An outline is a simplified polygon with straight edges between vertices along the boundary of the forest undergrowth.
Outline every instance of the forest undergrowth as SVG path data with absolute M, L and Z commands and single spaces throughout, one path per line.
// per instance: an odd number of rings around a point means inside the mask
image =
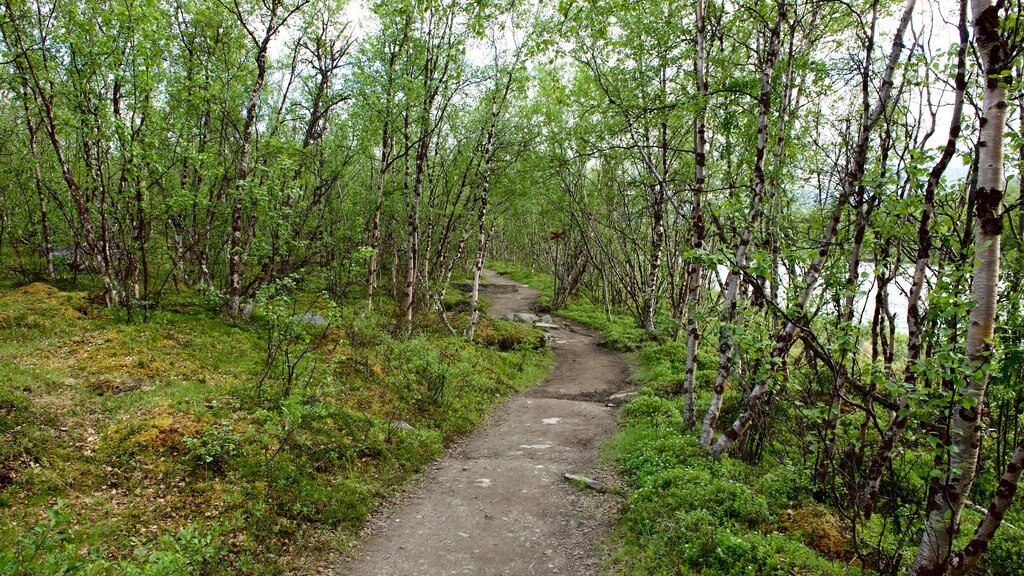
M 603 570 L 610 575 L 628 576 L 698 574 L 713 576 L 872 574 L 904 572 L 914 557 L 917 540 L 891 528 L 892 519 L 878 514 L 865 525 L 852 525 L 813 481 L 814 466 L 802 401 L 788 408 L 781 400 L 773 404 L 771 430 L 764 429 L 719 461 L 711 460 L 699 441 L 699 429 L 685 427 L 680 387 L 685 365 L 685 343 L 672 340 L 673 327 L 669 318 L 661 318 L 659 338 L 650 339 L 629 314 L 617 309 L 608 315 L 601 304 L 581 294 L 569 300 L 559 315 L 599 330 L 604 337 L 603 345 L 628 354 L 635 366 L 634 379 L 642 391 L 621 409 L 617 434 L 605 445 L 601 456 L 619 469 L 627 486 L 626 503 L 614 530 L 605 541 Z M 1024 569 L 1024 513 L 1015 509 L 1005 518 L 1007 529 L 996 534 L 977 573 L 995 576 L 1018 576 Z M 716 320 L 709 316 L 701 329 L 707 334 L 697 355 L 697 412 L 706 411 L 717 362 Z M 931 459 L 925 447 L 909 448 L 903 460 L 917 463 L 901 471 L 907 497 L 928 484 Z M 552 277 L 516 264 L 493 262 L 489 266 L 514 279 L 542 289 L 541 302 L 551 302 Z M 741 388 L 727 393 L 722 409 L 723 419 L 730 420 L 739 413 L 745 391 Z M 966 509 L 962 522 L 966 527 L 976 525 L 985 511 Z M 849 421 L 843 428 L 852 435 L 860 426 Z M 956 546 L 966 546 L 970 535 L 961 533 Z M 992 477 L 982 490 L 992 490 Z
M 370 512 L 443 452 L 446 446 L 478 425 L 490 407 L 541 379 L 552 361 L 539 333 L 524 326 L 481 318 L 474 345 L 449 334 L 432 315 L 419 318 L 409 334 L 396 333 L 386 315 L 365 313 L 365 303 L 331 307 L 326 299 L 297 289 L 297 284 L 275 284 L 248 321 L 226 320 L 218 311 L 223 301 L 201 291 L 184 291 L 169 298 L 144 322 L 127 322 L 122 311 L 98 308 L 83 291 L 63 291 L 46 283 L 0 289 L 0 529 L 0 574 L 148 574 L 157 575 L 314 573 L 319 563 L 343 557 Z M 469 323 L 466 314 L 451 315 L 455 327 Z

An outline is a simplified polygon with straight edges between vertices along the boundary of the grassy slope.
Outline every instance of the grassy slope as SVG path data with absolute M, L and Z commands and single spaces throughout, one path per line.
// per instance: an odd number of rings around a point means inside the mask
M 805 468 L 766 457 L 758 467 L 727 457 L 720 463 L 711 462 L 697 442 L 697 431 L 684 430 L 681 414 L 682 405 L 678 395 L 685 362 L 685 343 L 645 341 L 644 333 L 628 315 L 614 315 L 609 320 L 600 306 L 577 298 L 558 314 L 603 331 L 609 347 L 632 353 L 637 369 L 635 379 L 645 387 L 644 393 L 623 408 L 618 433 L 605 447 L 605 457 L 620 467 L 629 488 L 626 507 L 607 545 L 606 573 L 627 576 L 695 574 L 714 575 L 823 575 L 859 572 L 849 555 L 850 531 L 831 509 L 814 501 Z M 990 550 L 985 574 L 1015 576 L 1023 574 L 1022 532 L 1004 528 Z M 704 413 L 717 359 L 711 334 L 706 334 L 698 359 L 697 415 Z M 507 264 L 495 263 L 491 267 L 518 280 L 551 291 L 551 278 Z M 722 421 L 730 421 L 743 398 L 734 390 L 727 392 Z M 981 517 L 971 509 L 964 512 L 961 547 Z M 901 552 L 906 561 L 913 560 L 915 542 L 886 542 L 882 545 Z M 888 520 L 877 514 L 864 533 L 870 538 Z M 930 458 L 921 458 L 923 478 L 929 471 Z
M 302 363 L 302 380 L 287 397 L 272 377 L 258 398 L 254 384 L 262 373 L 265 347 L 259 322 L 234 324 L 205 309 L 201 298 L 188 294 L 155 313 L 147 324 L 132 323 L 87 303 L 85 294 L 62 292 L 40 283 L 0 292 L 0 574 L 265 574 L 313 572 L 316 559 L 346 548 L 372 508 L 443 451 L 444 444 L 472 429 L 495 403 L 541 379 L 550 364 L 550 354 L 516 345 L 535 341 L 536 334 L 520 326 L 486 320 L 479 333 L 485 344 L 469 345 L 425 324 L 410 338 L 393 338 L 384 319 L 349 313 L 318 342 L 321 348 Z

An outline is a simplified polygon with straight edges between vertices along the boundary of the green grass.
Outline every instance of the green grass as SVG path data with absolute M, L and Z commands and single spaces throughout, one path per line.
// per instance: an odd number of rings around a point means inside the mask
M 782 466 L 753 467 L 727 457 L 720 462 L 710 460 L 693 435 L 682 430 L 681 401 L 658 397 L 648 390 L 623 408 L 618 433 L 605 448 L 605 457 L 619 464 L 631 489 L 628 500 L 611 540 L 620 543 L 613 547 L 604 567 L 609 573 L 627 575 L 703 574 L 708 575 L 766 575 L 859 573 L 841 562 L 846 538 L 841 522 L 825 508 L 813 502 L 798 470 Z
M 265 370 L 267 321 L 229 322 L 210 310 L 200 295 L 187 293 L 168 301 L 145 323 L 127 323 L 123 315 L 93 307 L 84 293 L 59 291 L 41 283 L 0 291 L 0 574 L 249 574 L 316 573 L 318 562 L 345 553 L 368 514 L 443 451 L 445 445 L 479 425 L 492 405 L 543 378 L 551 363 L 550 353 L 540 349 L 543 337 L 530 328 L 488 319 L 481 322 L 479 344 L 448 336 L 433 315 L 424 315 L 410 335 L 394 336 L 390 318 L 363 314 L 363 304 L 340 310 L 335 327 L 323 334 L 300 331 L 294 346 L 315 348 L 299 364 L 297 380 L 287 393 L 278 362 L 260 390 L 256 385 Z M 461 313 L 451 317 L 458 328 L 468 322 Z
M 642 394 L 623 408 L 619 431 L 605 447 L 604 458 L 620 468 L 627 485 L 627 502 L 612 535 L 606 541 L 605 574 L 625 576 L 698 574 L 714 576 L 796 574 L 804 575 L 853 574 L 864 572 L 855 553 L 853 528 L 809 482 L 814 476 L 813 451 L 807 449 L 808 420 L 794 400 L 814 402 L 814 390 L 824 385 L 806 370 L 794 370 L 790 376 L 791 395 L 772 406 L 771 455 L 755 465 L 727 457 L 716 464 L 699 445 L 695 430 L 683 430 L 680 395 L 685 367 L 685 342 L 671 340 L 675 327 L 669 318 L 659 319 L 660 340 L 650 340 L 634 318 L 620 310 L 606 311 L 602 305 L 578 294 L 557 314 L 603 332 L 606 347 L 630 353 L 635 367 L 634 380 L 645 386 Z M 893 562 L 895 572 L 906 572 L 917 553 L 922 517 L 912 502 L 922 502 L 932 472 L 933 452 L 920 436 L 906 441 L 892 467 L 901 480 L 890 485 L 887 504 L 903 502 L 902 506 L 860 521 L 855 539 L 867 565 Z M 981 563 L 978 573 L 999 576 L 1024 576 L 1024 508 L 1012 507 Z M 717 365 L 718 324 L 713 314 L 703 320 L 696 376 L 696 412 L 699 419 L 706 411 Z M 744 325 L 739 340 L 744 358 L 765 357 L 770 328 L 756 319 Z M 512 264 L 492 263 L 491 268 L 550 293 L 553 283 L 548 275 Z M 744 395 L 734 381 L 726 390 L 719 422 L 731 423 L 738 414 Z M 955 549 L 965 546 L 982 516 L 970 507 L 964 510 Z M 998 481 L 986 467 L 974 490 L 975 503 L 985 504 Z M 855 444 L 863 416 L 853 413 L 839 421 L 839 433 Z M 894 370 L 899 373 L 905 361 L 906 336 L 898 334 Z M 827 319 L 819 319 L 819 333 L 828 333 Z M 869 342 L 864 326 L 860 342 Z
M 614 309 L 609 316 L 602 304 L 593 302 L 584 296 L 580 295 L 569 300 L 563 309 L 555 311 L 559 316 L 569 319 L 602 332 L 605 337 L 604 345 L 615 350 L 626 351 L 636 351 L 647 342 L 647 336 L 632 317 Z M 543 306 L 551 301 L 554 282 L 550 274 L 512 263 L 500 262 L 489 262 L 487 266 L 491 269 L 514 280 L 528 285 L 541 291 L 540 301 Z

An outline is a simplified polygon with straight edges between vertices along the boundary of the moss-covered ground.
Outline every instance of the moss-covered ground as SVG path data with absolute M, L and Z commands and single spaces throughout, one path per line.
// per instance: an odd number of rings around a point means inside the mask
M 484 319 L 476 344 L 451 335 L 428 313 L 411 328 L 396 329 L 389 315 L 365 313 L 365 301 L 331 309 L 327 326 L 303 321 L 288 308 L 267 302 L 266 309 L 284 311 L 243 321 L 229 321 L 200 293 L 186 291 L 166 299 L 144 321 L 96 306 L 85 294 L 38 283 L 0 288 L 0 574 L 251 574 L 314 573 L 322 559 L 342 557 L 370 512 L 444 451 L 445 446 L 480 423 L 492 405 L 542 379 L 552 361 L 538 333 L 522 326 Z M 451 320 L 460 328 L 466 318 L 455 313 Z

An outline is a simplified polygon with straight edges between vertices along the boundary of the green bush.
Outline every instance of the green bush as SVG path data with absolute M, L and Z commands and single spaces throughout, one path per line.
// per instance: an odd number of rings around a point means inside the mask
M 485 345 L 503 352 L 518 350 L 537 350 L 545 347 L 546 341 L 543 332 L 533 328 L 527 324 L 482 318 L 475 335 L 476 340 Z
M 681 429 L 683 424 L 682 416 L 674 402 L 655 395 L 646 388 L 643 392 L 622 408 L 621 417 L 628 426 L 645 425 L 662 428 Z
M 797 481 L 799 472 L 788 466 L 775 466 L 768 472 L 727 457 L 718 462 L 712 461 L 694 435 L 683 431 L 678 401 L 662 398 L 646 390 L 621 409 L 622 426 L 605 450 L 622 468 L 631 490 L 616 533 L 620 540 L 609 559 L 614 573 L 623 575 L 674 574 L 712 576 L 742 576 L 825 575 L 857 572 L 832 562 L 810 546 L 786 534 L 776 533 L 783 511 L 795 501 L 802 501 L 810 493 L 805 481 Z M 811 545 L 823 539 L 821 530 L 804 535 Z M 828 544 L 841 548 L 842 532 L 824 534 L 841 538 Z
M 225 556 L 227 549 L 222 540 L 222 527 L 212 526 L 204 529 L 192 524 L 179 529 L 176 533 L 163 535 L 150 542 L 138 543 L 132 558 L 115 562 L 106 560 L 102 549 L 81 547 L 71 532 L 73 512 L 62 500 L 46 511 L 46 519 L 21 536 L 13 549 L 0 552 L 0 576 L 29 576 L 57 574 L 68 576 L 190 576 L 203 574 Z
M 38 445 L 47 440 L 39 425 L 43 415 L 34 410 L 28 395 L 0 387 L 0 494 L 9 486 L 15 482 L 19 470 L 25 469 L 25 459 L 32 459 Z
M 985 573 L 991 576 L 1024 576 L 1024 531 L 1003 526 L 994 536 L 986 553 L 985 560 Z
M 182 439 L 186 450 L 184 460 L 185 464 L 194 470 L 202 469 L 215 473 L 222 473 L 233 455 L 241 438 L 239 434 L 229 427 L 225 426 L 215 426 L 208 429 L 199 437 L 189 437 Z

